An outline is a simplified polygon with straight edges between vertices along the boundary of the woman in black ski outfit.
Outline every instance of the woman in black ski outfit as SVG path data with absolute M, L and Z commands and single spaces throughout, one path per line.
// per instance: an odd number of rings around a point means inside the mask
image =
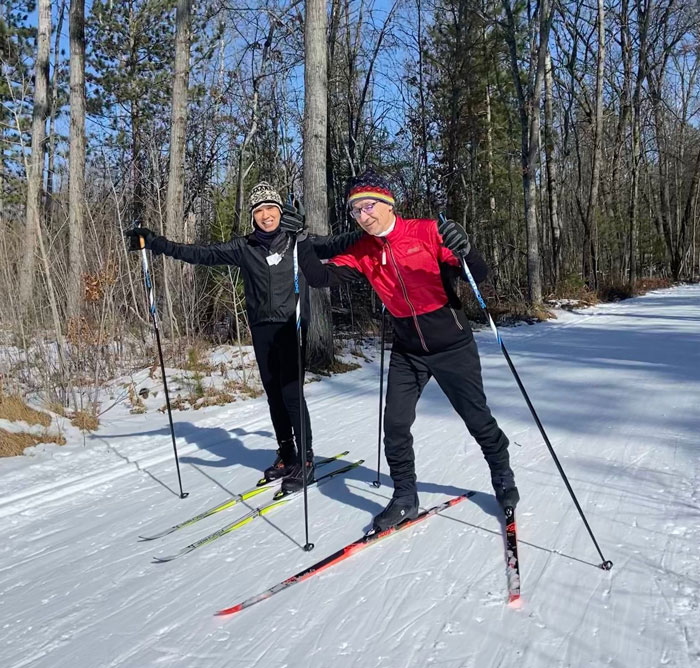
M 139 249 L 139 237 L 144 238 L 145 246 L 155 254 L 162 254 L 193 264 L 210 266 L 229 265 L 240 267 L 243 278 L 247 312 L 254 349 L 278 444 L 277 458 L 263 473 L 268 480 L 283 477 L 283 492 L 297 491 L 302 485 L 301 410 L 298 383 L 295 295 L 293 268 L 294 235 L 303 227 L 303 218 L 292 206 L 284 206 L 278 192 L 268 182 L 261 182 L 251 190 L 249 205 L 254 231 L 246 237 L 236 237 L 225 243 L 205 245 L 175 243 L 141 226 L 127 232 L 133 250 Z M 342 251 L 359 236 L 356 232 L 334 237 L 320 237 L 312 239 L 317 255 L 327 259 Z M 301 301 L 302 364 L 304 367 L 309 308 L 309 293 L 306 281 L 300 271 L 299 286 Z M 313 481 L 313 459 L 311 426 L 305 401 L 303 408 L 306 439 L 307 482 Z

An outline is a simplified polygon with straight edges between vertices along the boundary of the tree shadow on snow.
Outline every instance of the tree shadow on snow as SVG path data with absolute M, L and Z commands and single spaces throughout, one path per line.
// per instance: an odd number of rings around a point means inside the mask
M 181 446 L 183 441 L 188 444 L 196 445 L 200 450 L 209 452 L 216 459 L 190 455 L 179 456 L 178 460 L 181 465 L 189 464 L 200 473 L 216 484 L 228 494 L 233 494 L 213 477 L 204 472 L 203 468 L 221 468 L 239 465 L 258 471 L 263 470 L 273 462 L 276 443 L 273 432 L 262 430 L 249 431 L 241 428 L 227 429 L 219 427 L 203 427 L 187 422 L 177 422 L 175 426 L 176 443 Z M 133 436 L 151 436 L 159 438 L 161 447 L 164 442 L 163 437 L 170 441 L 170 428 L 167 424 L 161 428 L 148 431 L 142 431 L 117 435 L 99 434 L 99 438 L 107 443 L 110 438 L 124 439 Z M 108 446 L 119 456 L 146 473 L 154 480 L 176 495 L 180 495 L 155 475 L 138 464 L 138 462 L 117 451 L 112 445 Z M 246 438 L 252 436 L 272 439 L 271 447 L 252 448 L 245 445 Z M 260 440 L 255 438 L 255 443 Z

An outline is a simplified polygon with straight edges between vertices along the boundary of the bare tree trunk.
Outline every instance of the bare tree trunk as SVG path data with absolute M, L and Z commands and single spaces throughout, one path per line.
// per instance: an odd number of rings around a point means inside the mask
M 422 37 L 423 33 L 422 28 L 422 7 L 421 0 L 417 0 L 418 27 L 417 31 L 418 51 L 418 87 L 420 98 L 420 105 L 422 153 L 422 167 L 424 171 L 426 199 L 428 206 L 428 212 L 432 216 L 433 207 L 431 191 L 431 181 L 429 168 L 428 147 L 427 114 L 425 95 L 424 74 L 424 53 Z M 489 134 L 491 129 L 489 124 Z
M 45 203 L 45 208 L 47 223 L 47 228 L 51 230 L 51 223 L 53 216 L 53 206 L 52 197 L 54 190 L 54 183 L 56 134 L 54 128 L 58 104 L 59 74 L 60 42 L 66 2 L 62 0 L 60 7 L 54 45 L 54 51 L 53 74 L 51 88 L 51 100 L 48 138 L 49 136 L 47 182 Z
M 327 54 L 326 33 L 327 15 L 326 2 L 322 0 L 307 0 L 305 27 L 305 78 L 304 149 L 303 167 L 304 171 L 304 195 L 307 218 L 310 222 L 310 232 L 318 234 L 328 234 L 328 209 L 326 183 L 327 105 Z M 329 289 L 311 291 L 311 317 L 308 340 L 308 361 L 315 366 L 329 366 L 334 359 L 333 350 L 332 325 Z
M 35 82 L 33 111 L 31 156 L 27 171 L 27 199 L 23 251 L 19 272 L 19 295 L 21 314 L 26 317 L 28 306 L 33 294 L 36 260 L 35 253 L 40 224 L 45 150 L 46 122 L 48 111 L 48 85 L 51 24 L 51 0 L 39 0 L 38 13 L 37 56 L 35 66 Z
M 172 91 L 170 147 L 168 185 L 166 200 L 165 232 L 168 237 L 183 242 L 187 241 L 184 235 L 184 226 L 185 143 L 186 139 L 190 49 L 192 0 L 177 0 L 174 75 Z M 167 289 L 170 299 L 167 303 L 173 306 L 174 312 L 169 308 L 168 320 L 171 324 L 187 314 L 185 306 L 185 295 L 189 292 L 186 285 L 187 277 L 192 275 L 191 268 L 181 263 L 168 265 L 165 279 L 168 284 Z M 172 326 L 169 334 L 173 335 Z
M 47 291 L 57 345 L 57 352 L 61 382 L 61 391 L 60 400 L 64 405 L 68 405 L 68 392 L 70 391 L 73 396 L 73 408 L 78 409 L 77 399 L 73 391 L 65 357 L 65 341 L 63 337 L 61 320 L 59 314 L 57 300 L 48 257 L 43 240 L 43 235 L 41 223 L 40 222 L 37 231 L 38 245 L 44 271 Z
M 697 216 L 693 216 L 694 203 L 697 197 L 700 180 L 700 150 L 696 158 L 694 169 L 683 212 L 680 224 L 678 247 L 679 260 L 678 265 L 672 264 L 673 276 L 674 280 L 679 280 L 688 248 L 687 247 L 687 239 L 692 218 L 693 224 L 693 237 L 694 235 L 695 225 Z M 693 262 L 691 261 L 690 266 L 689 276 L 692 280 L 693 274 Z M 694 240 L 693 242 L 693 254 L 694 252 Z
M 83 240 L 85 189 L 85 161 L 86 151 L 85 128 L 85 29 L 84 0 L 71 0 L 69 18 L 70 56 L 70 138 L 69 161 L 70 165 L 69 198 L 69 271 L 67 291 L 67 312 L 69 319 L 79 316 L 82 290 Z
M 679 249 L 673 236 L 672 223 L 672 211 L 670 189 L 669 159 L 668 154 L 669 150 L 664 112 L 661 108 L 662 102 L 661 98 L 663 87 L 663 73 L 649 76 L 650 83 L 649 87 L 652 100 L 651 104 L 653 112 L 658 154 L 657 163 L 659 199 L 659 216 L 661 224 L 661 234 L 665 242 L 671 262 L 671 270 L 676 280 L 681 259 L 678 254 Z M 661 80 L 653 84 L 650 82 L 657 77 Z
M 534 305 L 542 302 L 541 262 L 539 248 L 536 203 L 536 173 L 540 127 L 540 113 L 539 108 L 544 76 L 546 54 L 552 17 L 551 1 L 541 0 L 536 10 L 535 17 L 530 21 L 528 38 L 529 46 L 529 70 L 526 75 L 527 89 L 523 89 L 522 74 L 519 66 L 517 33 L 511 0 L 502 0 L 507 20 L 506 38 L 510 54 L 511 71 L 519 102 L 521 130 L 521 158 L 524 206 L 526 226 L 528 282 L 529 301 Z
M 491 101 L 490 83 L 487 82 L 485 90 L 486 120 L 487 158 L 487 170 L 489 205 L 489 220 L 490 242 L 494 267 L 492 274 L 493 278 L 494 287 L 497 291 L 500 275 L 500 245 L 499 245 L 496 215 L 496 200 L 494 192 L 493 139 L 493 131 Z
M 636 0 L 639 25 L 638 46 L 637 50 L 638 58 L 638 65 L 636 79 L 632 99 L 632 122 L 631 191 L 628 211 L 629 279 L 630 283 L 633 287 L 637 279 L 637 252 L 639 231 L 637 221 L 637 216 L 639 189 L 639 173 L 641 161 L 641 94 L 643 83 L 646 78 L 646 68 L 650 6 L 651 0 Z
M 640 149 L 640 136 L 641 132 L 640 127 L 641 122 L 640 117 L 641 113 L 638 100 L 633 103 L 632 126 L 632 158 L 631 189 L 628 220 L 629 226 L 629 281 L 632 286 L 636 283 L 637 277 L 637 258 L 638 236 L 637 214 L 639 189 Z
M 620 110 L 615 135 L 615 139 L 612 151 L 612 166 L 611 187 L 613 204 L 619 220 L 623 221 L 624 217 L 620 210 L 621 206 L 618 199 L 618 195 L 622 190 L 619 185 L 619 167 L 623 152 L 624 138 L 630 114 L 632 58 L 632 43 L 630 35 L 629 18 L 629 0 L 621 0 L 619 22 L 620 20 L 620 50 L 623 68 L 623 80 L 620 101 Z
M 5 186 L 6 176 L 5 153 L 6 142 L 5 137 L 5 127 L 0 127 L 0 235 L 4 235 L 6 230 L 5 221 Z
M 584 271 L 588 274 L 589 284 L 594 290 L 598 287 L 597 270 L 597 226 L 596 221 L 602 148 L 603 120 L 603 95 L 605 52 L 605 12 L 603 0 L 598 0 L 598 13 L 597 20 L 598 42 L 595 109 L 593 133 L 593 150 L 589 196 L 584 225 L 585 230 L 584 251 Z
M 560 278 L 561 262 L 561 226 L 558 208 L 558 177 L 557 168 L 554 161 L 553 104 L 552 100 L 553 94 L 553 76 L 550 50 L 547 49 L 545 65 L 545 112 L 544 116 L 545 124 L 544 134 L 545 138 L 545 148 L 546 170 L 550 228 L 552 240 L 552 267 L 554 288 L 556 288 Z
M 166 207 L 166 235 L 172 238 L 181 240 L 184 224 L 184 207 L 185 149 L 189 71 L 191 31 L 190 27 L 191 21 L 192 0 L 178 0 L 176 16 L 175 65 L 172 96 L 169 174 Z

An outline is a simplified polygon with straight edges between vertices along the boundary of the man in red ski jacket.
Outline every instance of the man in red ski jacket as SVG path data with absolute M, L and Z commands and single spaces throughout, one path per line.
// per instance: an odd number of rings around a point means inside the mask
M 460 301 L 451 285 L 452 278 L 462 275 L 461 262 L 465 259 L 475 280 L 481 282 L 487 276 L 487 267 L 481 256 L 470 245 L 466 231 L 452 221 L 440 222 L 424 219 L 405 219 L 395 214 L 395 201 L 388 182 L 371 169 L 349 181 L 347 203 L 351 214 L 365 233 L 359 240 L 323 265 L 303 232 L 299 237 L 299 263 L 311 287 L 328 287 L 364 277 L 368 280 L 393 317 L 395 337 L 390 360 L 384 421 L 385 453 L 394 485 L 393 498 L 385 509 L 374 518 L 375 529 L 383 530 L 416 516 L 419 511 L 411 427 L 415 419 L 415 407 L 425 385 L 433 376 L 480 447 L 489 467 L 496 496 L 502 507 L 515 506 L 519 499 L 513 472 L 509 465 L 508 440 L 491 414 L 486 402 L 477 347 Z

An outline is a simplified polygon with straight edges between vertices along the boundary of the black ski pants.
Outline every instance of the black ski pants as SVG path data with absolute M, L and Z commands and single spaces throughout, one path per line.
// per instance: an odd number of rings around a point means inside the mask
M 282 323 L 271 322 L 257 324 L 251 327 L 253 345 L 262 381 L 267 397 L 273 426 L 278 443 L 290 440 L 294 436 L 298 448 L 297 453 L 301 452 L 301 434 L 298 359 L 296 325 L 294 320 Z M 312 447 L 312 436 L 308 410 L 305 401 L 303 408 L 305 423 L 305 430 L 308 450 Z M 306 328 L 302 325 L 302 365 L 305 365 L 306 339 Z
M 465 338 L 464 343 L 447 351 L 419 355 L 402 351 L 399 341 L 395 344 L 390 360 L 384 421 L 384 437 L 385 453 L 394 485 L 394 497 L 416 494 L 415 458 L 411 428 L 416 416 L 416 404 L 428 380 L 434 377 L 456 411 L 463 420 L 469 432 L 479 445 L 493 475 L 509 468 L 508 440 L 493 417 L 487 405 L 483 387 L 480 361 L 476 344 L 473 337 Z

